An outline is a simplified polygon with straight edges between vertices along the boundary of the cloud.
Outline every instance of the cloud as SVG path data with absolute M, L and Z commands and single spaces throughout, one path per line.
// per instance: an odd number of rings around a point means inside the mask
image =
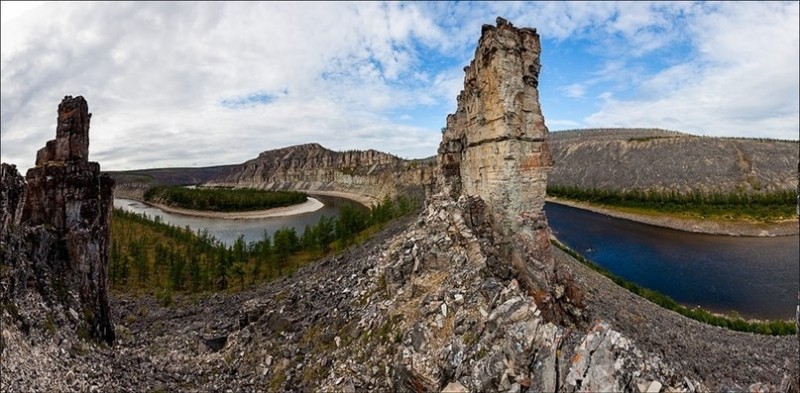
M 165 151 L 160 163 L 188 159 L 208 164 L 240 162 L 277 145 L 316 141 L 331 146 L 387 149 L 399 155 L 426 156 L 437 146 L 425 133 L 438 137 L 438 130 L 404 129 L 388 122 L 382 112 L 399 107 L 416 105 L 418 96 L 430 105 L 443 100 L 446 71 L 428 70 L 434 86 L 423 82 L 412 84 L 404 82 L 420 69 L 419 50 L 436 50 L 446 39 L 439 27 L 414 4 L 378 4 L 166 3 L 82 4 L 44 4 L 36 20 L 4 26 L 3 36 L 12 29 L 23 44 L 13 47 L 3 46 L 2 101 L 3 159 L 30 165 L 39 146 L 4 142 L 40 139 L 39 145 L 53 137 L 54 110 L 63 95 L 85 95 L 94 115 L 91 151 L 103 156 L 104 168 L 147 166 L 154 162 L 150 154 L 112 155 L 108 152 L 134 151 L 114 147 L 122 142 L 151 151 L 163 151 L 159 146 L 181 146 L 185 152 Z M 384 143 L 398 139 L 395 133 L 415 135 L 430 145 Z M 360 129 L 373 132 L 372 146 L 345 136 Z M 227 149 L 216 154 L 192 154 L 205 149 L 200 143 Z M 343 146 L 340 141 L 356 142 L 349 146 Z
M 575 83 L 568 85 L 560 88 L 565 96 L 572 98 L 582 98 L 585 96 L 587 88 L 585 84 L 581 83 Z
M 681 130 L 700 134 L 754 137 L 774 137 L 797 140 L 800 127 L 798 115 L 800 83 L 798 27 L 798 3 L 723 3 L 692 16 L 692 32 L 698 55 L 688 62 L 667 68 L 641 81 L 639 97 L 625 100 L 607 100 L 602 109 L 585 118 L 585 122 L 592 126 L 645 126 Z
M 540 94 L 548 125 L 655 126 L 692 131 L 739 132 L 755 128 L 775 136 L 797 131 L 797 3 L 623 3 L 564 2 L 384 3 L 182 3 L 178 2 L 68 3 L 46 3 L 3 21 L 0 81 L 2 160 L 31 167 L 37 150 L 54 134 L 56 106 L 64 95 L 84 95 L 93 113 L 91 157 L 108 169 L 237 163 L 256 156 L 260 151 L 300 143 L 317 142 L 336 149 L 372 148 L 411 158 L 434 155 L 446 114 L 455 110 L 455 98 L 463 84 L 463 68 L 473 56 L 483 23 L 491 23 L 502 14 L 518 26 L 536 26 L 550 51 L 545 55 Z M 573 66 L 559 64 L 559 55 Z

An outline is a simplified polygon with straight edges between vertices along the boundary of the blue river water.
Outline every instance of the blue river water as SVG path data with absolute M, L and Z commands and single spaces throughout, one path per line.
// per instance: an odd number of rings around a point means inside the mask
M 640 285 L 664 293 L 680 303 L 691 306 L 697 305 L 714 312 L 727 313 L 733 310 L 745 317 L 765 319 L 789 319 L 794 317 L 800 283 L 800 238 L 796 236 L 762 238 L 721 236 L 690 233 L 638 223 L 557 204 L 547 203 L 545 209 L 553 233 L 562 242 L 594 262 L 615 274 Z
M 727 313 L 733 310 L 746 317 L 777 319 L 793 318 L 800 284 L 800 238 L 796 236 L 765 238 L 720 236 L 690 233 L 642 224 L 557 204 L 547 203 L 545 209 L 553 233 L 562 242 L 613 273 L 639 285 L 659 291 L 686 305 L 697 305 L 714 312 Z M 206 229 L 210 234 L 229 245 L 242 235 L 247 242 L 262 240 L 265 231 L 270 235 L 283 226 L 293 227 L 300 235 L 306 226 L 315 224 L 323 214 L 329 217 L 337 216 L 342 205 L 355 203 L 345 199 L 328 197 L 317 197 L 326 205 L 318 211 L 289 216 L 258 219 L 219 219 L 192 217 L 169 213 L 134 200 L 114 199 L 115 206 L 130 211 L 161 217 L 164 222 L 183 227 L 188 226 L 194 231 Z

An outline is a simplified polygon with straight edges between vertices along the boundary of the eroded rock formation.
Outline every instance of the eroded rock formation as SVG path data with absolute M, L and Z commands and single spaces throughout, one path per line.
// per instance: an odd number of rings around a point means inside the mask
M 547 236 L 546 221 L 538 215 L 544 193 L 541 182 L 548 169 L 544 139 L 529 138 L 523 126 L 518 136 L 480 138 L 484 126 L 478 122 L 476 128 L 449 129 L 443 141 L 440 190 L 431 194 L 421 215 L 391 225 L 366 243 L 299 269 L 292 276 L 236 293 L 216 293 L 203 298 L 184 298 L 169 307 L 152 298 L 117 297 L 114 301 L 120 336 L 112 352 L 93 349 L 69 362 L 62 361 L 63 347 L 36 346 L 36 356 L 26 356 L 28 341 L 15 334 L 2 359 L 4 388 L 49 391 L 327 391 L 566 392 L 589 391 L 788 391 L 796 386 L 787 374 L 797 369 L 795 337 L 770 337 L 728 331 L 685 318 L 635 296 L 562 253 L 541 251 L 537 236 Z M 597 320 L 590 324 L 571 324 L 547 314 L 573 296 L 557 275 L 559 266 L 580 279 L 590 305 L 584 310 Z M 497 27 L 485 26 L 477 57 L 513 57 L 528 47 L 498 48 L 499 42 L 531 42 L 532 30 L 516 29 L 500 18 Z M 525 96 L 536 84 L 524 67 L 495 77 L 494 83 L 529 75 Z M 540 276 L 528 271 L 528 263 L 549 266 Z M 477 67 L 471 72 L 477 80 L 496 71 Z M 45 372 L 29 357 L 44 358 L 51 367 Z M 513 171 L 533 171 L 517 182 Z M 12 187 L 2 195 L 19 195 L 19 188 Z M 542 301 L 540 291 L 546 291 L 553 301 Z M 501 87 L 486 85 L 486 91 L 501 91 Z M 471 113 L 466 104 L 459 106 L 460 113 Z M 467 140 L 480 140 L 482 144 L 470 146 Z M 2 172 L 0 178 L 20 182 Z M 539 165 L 526 164 L 533 156 Z
M 317 192 L 342 192 L 362 197 L 363 202 L 368 203 L 381 200 L 385 196 L 393 196 L 399 193 L 424 196 L 423 186 L 430 183 L 433 173 L 432 163 L 423 161 L 407 161 L 392 155 L 372 150 L 362 151 L 354 150 L 343 152 L 329 150 L 316 143 L 312 143 L 262 152 L 258 158 L 246 162 L 231 170 L 231 173 L 211 180 L 206 184 L 213 185 L 260 188 L 265 189 L 287 189 Z
M 109 222 L 112 205 L 113 181 L 107 176 L 101 175 L 99 163 L 88 161 L 89 123 L 91 117 L 85 98 L 66 96 L 58 107 L 58 122 L 55 139 L 48 142 L 37 154 L 36 166 L 28 171 L 24 182 L 13 166 L 2 165 L 3 188 L 2 197 L 3 211 L 2 216 L 3 262 L 8 268 L 8 277 L 4 277 L 3 294 L 12 300 L 23 296 L 26 291 L 35 291 L 50 305 L 59 305 L 67 314 L 66 319 L 75 319 L 79 329 L 94 338 L 111 343 L 114 339 L 114 330 L 109 313 L 107 287 L 107 267 L 109 243 Z
M 552 166 L 547 140 L 548 131 L 540 107 L 537 90 L 540 67 L 540 40 L 535 29 L 516 27 L 499 17 L 496 26 L 485 25 L 474 59 L 465 70 L 464 88 L 458 96 L 457 112 L 448 116 L 446 129 L 438 151 L 442 190 L 455 199 L 460 195 L 480 197 L 485 203 L 495 231 L 499 234 L 494 240 L 501 248 L 503 257 L 512 265 L 528 289 L 537 291 L 537 297 L 551 318 L 580 317 L 580 295 L 567 276 L 562 278 L 553 261 L 549 241 L 550 233 L 543 210 L 548 173 Z

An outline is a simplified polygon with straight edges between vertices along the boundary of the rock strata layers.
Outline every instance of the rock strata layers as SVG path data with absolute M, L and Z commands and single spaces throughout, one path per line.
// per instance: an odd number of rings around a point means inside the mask
M 564 318 L 564 309 L 574 316 L 580 316 L 578 289 L 568 283 L 568 279 L 559 276 L 550 251 L 550 233 L 543 210 L 548 173 L 552 166 L 547 140 L 548 131 L 540 107 L 537 90 L 540 67 L 540 39 L 535 29 L 516 27 L 499 17 L 496 26 L 484 25 L 474 59 L 465 69 L 464 88 L 457 97 L 457 112 L 449 115 L 438 153 L 442 191 L 454 198 L 462 195 L 479 197 L 485 202 L 504 257 L 512 265 L 527 288 L 537 291 L 540 304 L 550 303 L 546 310 L 551 317 Z M 561 302 L 563 310 L 555 310 L 555 301 L 567 294 Z
M 574 186 L 584 189 L 659 191 L 687 193 L 692 192 L 740 192 L 759 193 L 792 190 L 797 188 L 796 165 L 800 157 L 800 144 L 796 141 L 702 137 L 676 132 L 651 129 L 591 129 L 554 132 L 550 134 L 549 144 L 551 148 L 554 164 L 548 184 L 559 186 Z
M 12 299 L 23 296 L 26 291 L 36 291 L 49 306 L 56 305 L 71 313 L 80 330 L 88 336 L 111 343 L 114 339 L 114 330 L 108 307 L 107 268 L 109 244 L 109 222 L 113 201 L 113 180 L 101 174 L 99 164 L 88 161 L 90 115 L 85 98 L 66 96 L 59 106 L 56 139 L 49 141 L 37 154 L 36 166 L 28 171 L 24 182 L 12 166 L 3 165 L 2 231 L 4 264 L 9 268 L 8 285 L 3 288 L 5 296 Z
M 286 189 L 307 191 L 340 192 L 358 195 L 372 201 L 379 201 L 386 196 L 401 194 L 424 196 L 424 187 L 431 182 L 433 171 L 432 163 L 423 161 L 407 161 L 389 154 L 372 150 L 362 151 L 354 150 L 343 152 L 329 150 L 316 143 L 312 143 L 262 152 L 258 158 L 248 161 L 233 169 L 228 173 L 208 181 L 205 185 L 214 186 L 228 186 L 257 188 L 273 190 Z
M 756 336 L 705 325 L 660 308 L 624 290 L 558 251 L 538 251 L 536 236 L 516 237 L 516 233 L 548 234 L 543 216 L 536 226 L 525 215 L 535 215 L 544 191 L 532 196 L 504 194 L 501 186 L 486 181 L 510 173 L 532 156 L 539 158 L 541 166 L 526 168 L 545 176 L 547 164 L 529 148 L 508 160 L 471 155 L 469 143 L 455 144 L 472 137 L 467 131 L 460 138 L 444 138 L 445 151 L 440 158 L 442 176 L 420 215 L 395 222 L 367 242 L 297 270 L 292 276 L 237 292 L 182 297 L 168 306 L 149 296 L 113 298 L 120 336 L 113 348 L 76 346 L 68 340 L 52 340 L 58 345 L 33 345 L 20 334 L 2 334 L 8 345 L 2 359 L 2 385 L 10 390 L 71 391 L 197 391 L 458 392 L 697 391 L 789 391 L 796 388 L 786 371 L 797 370 L 795 337 Z M 541 281 L 510 261 L 525 257 L 548 259 L 548 255 L 577 277 L 575 285 L 585 289 L 591 305 L 583 311 L 598 319 L 586 324 L 570 324 L 553 317 L 539 303 L 556 308 L 576 295 L 558 279 Z M 486 27 L 476 54 L 490 53 L 498 30 L 511 37 L 526 34 L 500 18 L 497 27 Z M 12 180 L 9 195 L 19 195 L 18 181 L 2 172 L 0 178 Z M 527 149 L 511 140 L 495 148 Z M 492 177 L 480 178 L 482 166 L 492 166 Z M 547 291 L 553 300 L 542 303 L 538 290 Z M 537 182 L 530 179 L 511 185 L 522 188 Z M 510 72 L 495 83 L 519 76 Z M 487 146 L 501 141 L 482 139 Z

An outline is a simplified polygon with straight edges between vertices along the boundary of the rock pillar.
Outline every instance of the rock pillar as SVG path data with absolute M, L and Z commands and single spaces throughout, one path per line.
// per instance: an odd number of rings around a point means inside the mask
M 85 98 L 66 96 L 58 107 L 58 122 L 55 140 L 49 141 L 37 154 L 36 167 L 30 169 L 26 176 L 27 184 L 24 205 L 22 211 L 22 222 L 31 228 L 35 241 L 29 241 L 30 257 L 38 270 L 51 278 L 50 289 L 56 292 L 75 291 L 80 301 L 82 322 L 91 336 L 111 343 L 114 339 L 114 331 L 109 312 L 107 273 L 110 238 L 110 214 L 113 207 L 113 180 L 106 175 L 101 175 L 99 163 L 88 161 L 89 123 L 91 117 Z
M 456 199 L 459 195 L 479 196 L 486 204 L 495 232 L 499 234 L 502 252 L 531 290 L 542 291 L 541 298 L 548 298 L 547 293 L 555 291 L 560 297 L 567 288 L 554 286 L 556 273 L 549 242 L 550 233 L 543 210 L 545 200 L 547 176 L 553 165 L 547 143 L 548 132 L 540 106 L 537 88 L 540 68 L 540 39 L 535 29 L 515 27 L 503 18 L 497 18 L 497 26 L 485 25 L 474 58 L 465 71 L 464 88 L 457 97 L 457 112 L 449 115 L 438 155 L 443 191 Z

